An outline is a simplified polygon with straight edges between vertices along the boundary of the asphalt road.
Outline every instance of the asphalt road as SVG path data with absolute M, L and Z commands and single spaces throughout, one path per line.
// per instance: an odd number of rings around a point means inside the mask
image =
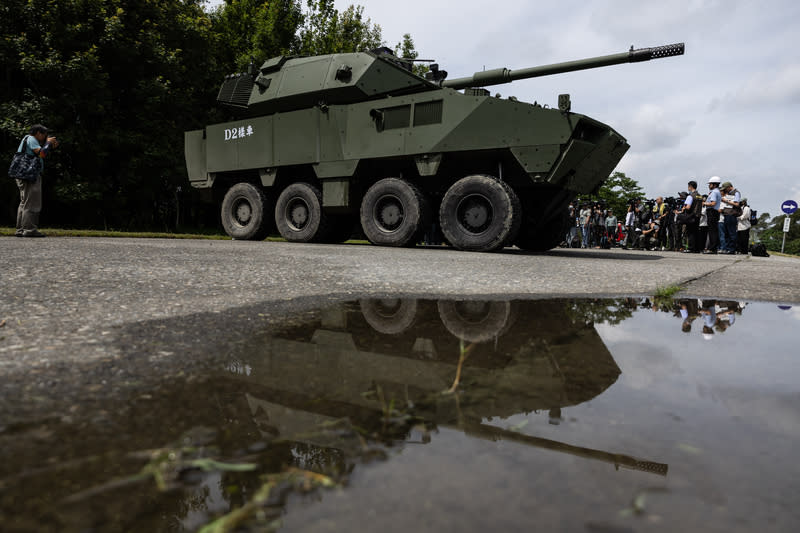
M 391 249 L 365 245 L 309 245 L 272 242 L 88 238 L 0 239 L 0 434 L 4 416 L 22 416 L 23 411 L 78 402 L 87 395 L 100 399 L 103 392 L 113 395 L 122 384 L 146 386 L 147 378 L 188 375 L 211 354 L 224 354 L 237 331 L 245 334 L 257 324 L 338 301 L 368 297 L 481 298 L 502 299 L 652 295 L 658 287 L 680 285 L 688 296 L 800 304 L 800 260 L 784 257 L 713 256 L 662 252 L 560 249 L 539 255 L 512 250 L 490 254 L 459 252 L 444 248 Z

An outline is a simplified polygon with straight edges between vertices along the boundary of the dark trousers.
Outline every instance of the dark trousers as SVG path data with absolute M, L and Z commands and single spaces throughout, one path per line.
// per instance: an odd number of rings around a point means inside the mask
M 747 254 L 749 250 L 749 238 L 750 228 L 737 232 L 737 251 L 743 254 Z
M 736 251 L 737 247 L 737 217 L 734 215 L 723 215 L 722 231 L 724 232 L 724 249 L 732 253 Z
M 719 234 L 719 223 L 720 215 L 718 210 L 707 208 L 708 232 L 708 250 L 716 252 L 718 250 L 720 241 Z
M 690 224 L 688 223 L 685 225 L 687 237 L 687 242 L 688 250 L 695 252 L 703 251 L 702 250 L 705 244 L 705 238 L 701 242 L 699 227 L 699 221 Z

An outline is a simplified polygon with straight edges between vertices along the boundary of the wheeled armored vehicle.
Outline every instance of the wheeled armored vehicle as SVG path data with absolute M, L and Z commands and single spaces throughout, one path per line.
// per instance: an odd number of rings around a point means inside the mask
M 510 245 L 532 250 L 546 250 L 557 246 L 565 232 L 567 206 L 576 196 L 596 192 L 629 148 L 626 139 L 607 125 L 572 111 L 569 95 L 559 95 L 558 109 L 490 95 L 485 87 L 538 76 L 679 55 L 685 51 L 681 43 L 519 70 L 495 69 L 452 80 L 434 63 L 424 78 L 413 74 L 410 61 L 396 57 L 388 50 L 307 57 L 275 57 L 244 73 L 227 77 L 220 90 L 217 101 L 237 112 L 238 119 L 185 133 L 186 165 L 191 186 L 210 189 L 221 206 L 221 220 L 226 232 L 235 239 L 261 240 L 275 230 L 291 242 L 341 242 L 360 230 L 374 245 L 411 246 L 421 241 L 432 242 L 440 229 L 443 241 L 460 250 L 491 251 Z

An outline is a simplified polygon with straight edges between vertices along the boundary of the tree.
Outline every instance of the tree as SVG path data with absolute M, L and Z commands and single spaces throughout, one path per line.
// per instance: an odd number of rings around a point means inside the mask
M 183 131 L 206 122 L 221 74 L 217 57 L 219 37 L 199 0 L 166 0 L 159 2 L 136 0 L 7 0 L 0 13 L 0 56 L 7 83 L 3 84 L 0 127 L 8 152 L 32 123 L 45 123 L 63 142 L 48 165 L 45 220 L 73 224 L 123 227 L 140 226 L 165 227 L 163 202 L 185 178 L 183 158 Z
M 244 71 L 252 61 L 259 65 L 269 58 L 277 56 L 297 53 L 301 45 L 301 40 L 298 34 L 306 18 L 303 14 L 299 0 L 279 0 L 275 1 L 255 0 L 228 0 L 214 12 L 214 29 L 223 37 L 220 43 L 224 60 L 229 66 L 229 70 L 234 68 L 238 71 Z
M 383 46 L 382 31 L 380 26 L 372 23 L 370 18 L 364 18 L 364 7 L 351 5 L 342 14 L 335 9 L 333 0 L 307 0 L 308 11 L 302 27 L 299 32 L 299 45 L 295 52 L 301 55 L 314 55 L 338 53 L 348 53 L 369 50 Z
M 623 216 L 623 221 L 628 206 L 632 200 L 644 197 L 644 192 L 642 188 L 635 179 L 627 177 L 624 172 L 618 172 L 613 173 L 599 189 L 596 199 L 603 200 L 618 218 Z
M 789 254 L 800 255 L 800 211 L 796 211 L 793 215 L 779 215 L 771 220 L 768 227 L 759 233 L 759 240 L 765 244 L 768 250 L 773 251 L 780 251 L 784 240 L 784 220 L 789 216 L 790 220 L 789 232 L 785 235 L 785 243 L 784 252 Z
M 403 41 L 396 45 L 394 52 L 397 57 L 414 60 L 418 58 L 419 55 L 415 48 L 414 42 L 410 34 L 407 33 L 403 35 Z M 427 65 L 420 63 L 413 63 L 412 71 L 416 76 L 424 77 L 425 75 L 430 69 Z

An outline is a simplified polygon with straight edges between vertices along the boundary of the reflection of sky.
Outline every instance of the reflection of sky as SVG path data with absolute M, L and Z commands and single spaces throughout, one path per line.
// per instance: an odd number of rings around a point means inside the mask
M 606 393 L 614 396 L 635 397 L 663 405 L 671 405 L 677 411 L 698 418 L 706 416 L 742 420 L 755 427 L 786 436 L 800 437 L 800 379 L 800 357 L 798 353 L 800 310 L 794 308 L 784 311 L 774 304 L 749 303 L 733 325 L 724 332 L 715 332 L 712 339 L 703 338 L 700 318 L 695 320 L 690 333 L 680 331 L 681 319 L 666 313 L 641 310 L 616 327 L 597 323 L 596 328 L 622 371 L 619 383 Z
M 693 322 L 691 333 L 681 332 L 681 319 L 668 313 L 640 310 L 629 319 L 616 326 L 596 324 L 596 328 L 621 369 L 627 385 L 634 388 L 658 386 L 658 380 L 679 374 L 701 377 L 717 387 L 743 387 L 753 389 L 767 388 L 773 391 L 799 391 L 800 361 L 798 345 L 800 338 L 800 308 L 781 310 L 775 304 L 749 303 L 737 317 L 735 324 L 724 332 L 715 331 L 711 339 L 705 339 L 702 333 L 702 322 L 700 317 Z

